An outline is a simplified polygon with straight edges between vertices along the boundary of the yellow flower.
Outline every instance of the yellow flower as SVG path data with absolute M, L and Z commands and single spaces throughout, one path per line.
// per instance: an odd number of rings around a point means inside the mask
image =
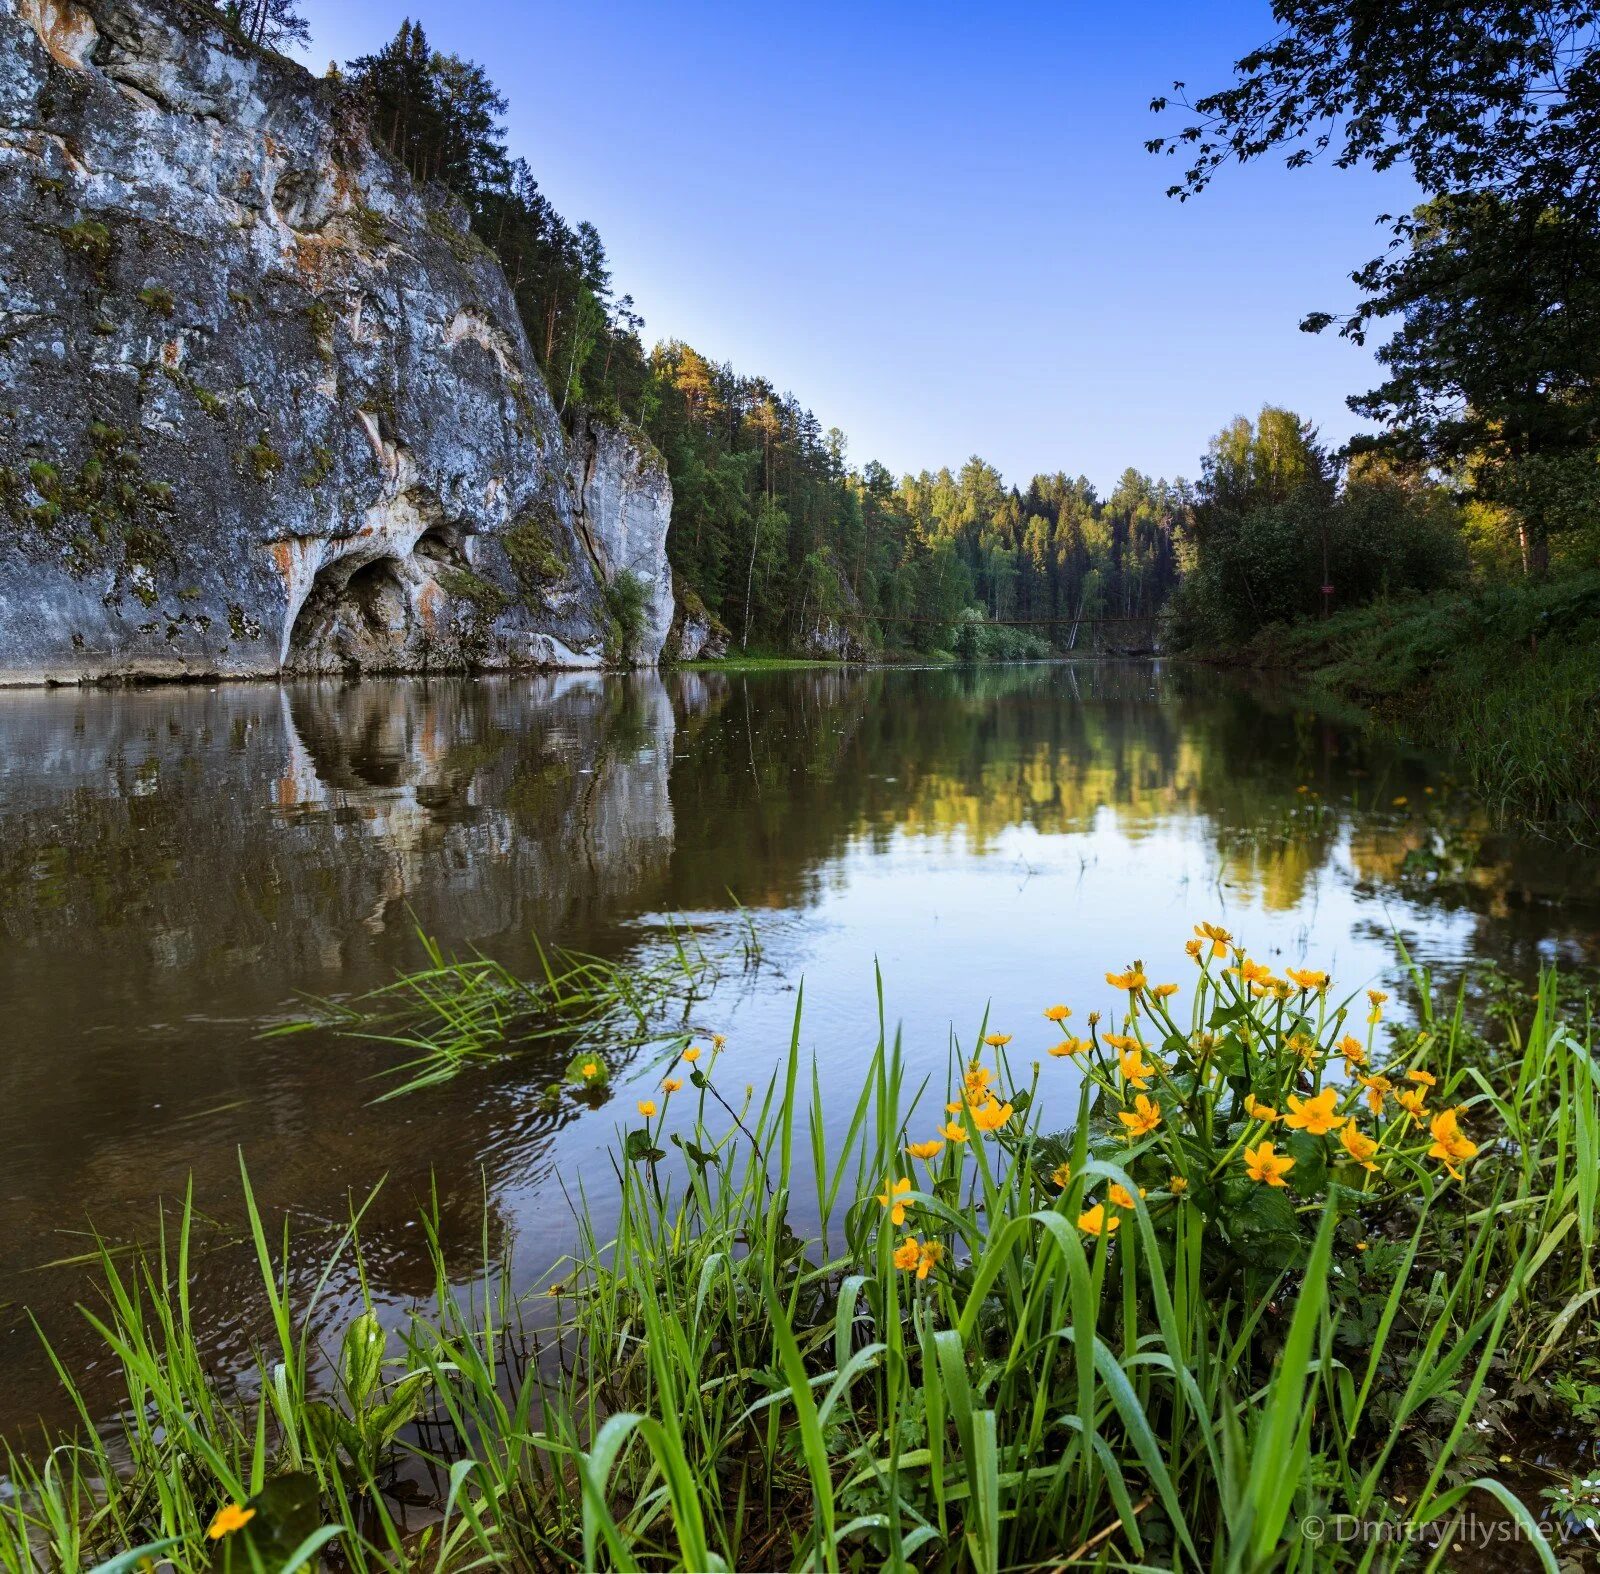
M 1130 1209 L 1135 1206 L 1135 1200 L 1131 1193 L 1124 1187 L 1117 1183 L 1112 1183 L 1108 1188 L 1108 1199 L 1118 1207 Z M 1139 1193 L 1140 1197 L 1144 1197 L 1146 1193 L 1145 1189 L 1141 1187 Z
M 1274 1123 L 1280 1118 L 1277 1110 L 1258 1101 L 1254 1094 L 1248 1094 L 1244 1101 L 1245 1112 L 1251 1119 L 1262 1121 L 1269 1124 Z
M 1116 974 L 1108 972 L 1105 976 L 1107 983 L 1113 987 L 1133 994 L 1144 988 L 1146 983 L 1146 977 L 1139 964 L 1135 964 L 1125 972 Z
M 1449 1172 L 1457 1181 L 1463 1178 L 1456 1166 L 1459 1162 L 1474 1157 L 1479 1151 L 1478 1145 L 1465 1136 L 1459 1129 L 1457 1111 L 1447 1108 L 1431 1118 L 1430 1130 L 1434 1140 L 1428 1151 L 1430 1157 L 1441 1159 Z
M 1345 1117 L 1334 1113 L 1338 1090 L 1330 1086 L 1311 1098 L 1303 1100 L 1295 1095 L 1289 1095 L 1288 1102 L 1290 1113 L 1285 1116 L 1285 1124 L 1291 1128 L 1305 1131 L 1314 1136 L 1324 1135 L 1336 1130 L 1345 1123 Z
M 681 1079 L 669 1077 L 663 1080 L 662 1086 L 665 1093 L 670 1094 L 680 1091 L 683 1085 Z
M 1354 1121 L 1350 1119 L 1339 1132 L 1341 1143 L 1352 1159 L 1369 1171 L 1375 1172 L 1377 1167 L 1373 1160 L 1379 1149 L 1378 1142 L 1362 1134 Z
M 1425 1096 L 1424 1092 L 1405 1089 L 1395 1093 L 1395 1100 L 1410 1117 L 1422 1119 L 1426 1113 L 1424 1105 Z
M 1103 1204 L 1097 1204 L 1080 1215 L 1077 1221 L 1078 1227 L 1087 1234 L 1097 1236 L 1114 1233 L 1120 1226 L 1120 1216 L 1113 1215 L 1108 1218 Z
M 1003 1047 L 1011 1042 L 1013 1035 L 997 1033 L 986 1035 L 985 1044 L 995 1048 Z
M 1287 968 L 1286 973 L 1288 978 L 1305 991 L 1324 990 L 1329 986 L 1329 975 L 1324 971 Z
M 1423 1068 L 1413 1068 L 1406 1073 L 1407 1079 L 1428 1088 L 1436 1086 L 1436 1078 Z
M 958 1115 L 962 1113 L 964 1106 L 961 1102 L 957 1101 L 948 1103 L 946 1107 L 947 1113 L 954 1115 Z
M 593 1061 L 589 1061 L 584 1063 L 580 1069 L 582 1076 L 586 1079 L 590 1079 L 596 1076 L 600 1069 L 597 1063 Z
M 1381 1114 L 1385 1096 L 1393 1091 L 1393 1085 L 1386 1076 L 1379 1074 L 1359 1075 L 1357 1079 L 1367 1090 L 1366 1096 L 1367 1102 L 1373 1114 Z
M 961 1143 L 967 1141 L 969 1135 L 965 1126 L 955 1121 L 951 1121 L 938 1129 L 941 1136 L 951 1143 Z
M 943 1244 L 933 1241 L 928 1241 L 921 1244 L 916 1270 L 917 1280 L 925 1280 L 932 1268 L 942 1260 L 944 1249 Z
M 255 1508 L 230 1502 L 216 1512 L 206 1532 L 208 1539 L 218 1540 L 241 1529 L 255 1517 L 257 1512 Z
M 964 1079 L 968 1102 L 976 1104 L 990 1096 L 988 1090 L 994 1075 L 988 1068 L 975 1064 L 968 1069 Z
M 1160 1108 L 1147 1095 L 1140 1093 L 1136 1097 L 1133 1111 L 1118 1111 L 1118 1119 L 1127 1129 L 1127 1141 L 1132 1141 L 1155 1130 L 1161 1124 L 1162 1116 Z
M 712 1046 L 715 1051 L 720 1051 L 725 1047 L 727 1040 L 724 1034 L 712 1034 Z
M 1393 799 L 1393 806 L 1399 808 L 1405 808 L 1409 799 L 1405 796 L 1398 796 Z
M 1057 1044 L 1051 1047 L 1048 1052 L 1050 1056 L 1058 1058 L 1072 1056 L 1082 1053 L 1090 1049 L 1090 1041 L 1074 1036 L 1070 1036 Z
M 1369 1001 L 1374 1008 L 1380 1007 L 1390 998 L 1385 992 L 1375 989 L 1368 989 L 1367 994 Z
M 1151 987 L 1149 992 L 1154 998 L 1165 999 L 1172 997 L 1178 992 L 1179 986 L 1175 983 L 1165 983 Z
M 646 1119 L 656 1116 L 657 1106 L 653 1100 L 643 1100 L 638 1102 L 637 1107 L 639 1114 Z
M 1253 986 L 1270 986 L 1273 976 L 1268 967 L 1244 957 L 1238 966 L 1230 970 L 1236 972 L 1243 983 Z
M 908 1144 L 905 1150 L 907 1154 L 916 1159 L 927 1160 L 936 1156 L 942 1149 L 944 1144 L 939 1139 Z
M 1289 1038 L 1287 1047 L 1294 1053 L 1309 1064 L 1313 1063 L 1321 1057 L 1318 1045 L 1309 1037 L 1303 1034 L 1295 1034 Z
M 699 1047 L 695 1046 L 684 1051 L 681 1058 L 687 1063 L 692 1064 L 696 1062 L 700 1057 L 702 1052 Z
M 1367 1054 L 1360 1041 L 1352 1035 L 1346 1035 L 1339 1040 L 1336 1047 L 1343 1058 L 1347 1075 L 1356 1067 L 1367 1064 Z
M 1189 1182 L 1184 1176 L 1174 1174 L 1169 1181 L 1169 1190 L 1174 1196 L 1181 1195 L 1188 1190 Z
M 1233 938 L 1230 932 L 1222 927 L 1203 922 L 1194 926 L 1194 932 L 1199 941 L 1210 943 L 1212 957 L 1225 956 Z
M 897 1180 L 886 1180 L 885 1191 L 877 1195 L 876 1201 L 890 1213 L 890 1222 L 895 1226 L 901 1226 L 905 1220 L 908 1205 L 899 1198 L 911 1190 L 912 1184 L 909 1178 L 903 1177 Z
M 1142 1049 L 1143 1045 L 1138 1037 L 1131 1035 L 1108 1032 L 1101 1036 L 1104 1042 L 1110 1047 L 1119 1051 Z
M 1012 1104 L 1008 1102 L 1002 1106 L 995 1100 L 991 1099 L 988 1103 L 973 1110 L 972 1119 L 981 1132 L 989 1133 L 1001 1129 L 1009 1120 L 1014 1112 Z
M 917 1266 L 920 1254 L 919 1242 L 915 1236 L 908 1236 L 896 1249 L 893 1255 L 894 1265 L 899 1269 L 907 1271 L 914 1270 Z
M 1150 1079 L 1155 1075 L 1158 1068 L 1155 1064 L 1145 1061 L 1141 1048 L 1124 1049 L 1119 1056 L 1119 1067 L 1122 1077 L 1133 1087 L 1142 1091 L 1149 1086 Z
M 1071 1009 L 1065 1005 L 1057 1004 L 1046 1008 L 1043 1014 L 1047 1020 L 1059 1024 L 1071 1016 Z
M 1191 939 L 1185 943 L 1184 949 L 1187 954 L 1199 964 L 1201 958 L 1202 942 L 1198 939 Z
M 1282 1188 L 1287 1184 L 1283 1177 L 1293 1168 L 1296 1161 L 1288 1156 L 1275 1154 L 1273 1142 L 1263 1141 L 1255 1149 L 1245 1148 L 1244 1161 L 1247 1173 L 1251 1179 L 1275 1187 Z
M 1051 1182 L 1059 1189 L 1065 1190 L 1070 1183 L 1071 1177 L 1071 1170 L 1069 1162 L 1063 1161 L 1056 1166 L 1050 1177 Z

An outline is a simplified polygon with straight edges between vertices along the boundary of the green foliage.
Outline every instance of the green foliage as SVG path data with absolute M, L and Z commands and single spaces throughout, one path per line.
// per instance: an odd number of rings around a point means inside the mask
M 1369 457 L 1352 462 L 1339 488 L 1331 459 L 1316 442 L 1314 431 L 1292 412 L 1268 406 L 1254 424 L 1241 417 L 1213 440 L 1186 529 L 1187 571 L 1173 599 L 1178 644 L 1214 652 L 1247 640 L 1266 625 L 1319 616 L 1325 609 L 1322 586 L 1329 583 L 1333 607 L 1359 604 L 1376 597 L 1437 589 L 1460 581 L 1466 565 L 1456 509 L 1442 488 Z
M 106 282 L 115 247 L 109 230 L 101 221 L 84 219 L 56 231 L 66 249 L 84 259 L 96 281 L 102 284 Z
M 138 300 L 149 310 L 163 317 L 169 318 L 174 315 L 176 304 L 172 293 L 164 287 L 151 285 L 143 288 L 138 293 Z
M 437 573 L 437 581 L 449 596 L 466 602 L 471 608 L 475 617 L 490 622 L 512 604 L 512 597 L 499 586 L 466 568 L 442 568 Z
M 284 459 L 272 444 L 270 432 L 263 430 L 255 442 L 244 449 L 239 456 L 240 465 L 244 472 L 260 484 L 267 484 L 283 468 Z
M 626 665 L 636 659 L 639 643 L 644 631 L 645 615 L 650 593 L 648 585 L 637 575 L 627 570 L 621 570 L 604 587 L 605 606 L 615 629 L 618 660 Z
M 565 577 L 570 566 L 555 546 L 552 532 L 557 523 L 552 509 L 546 504 L 535 504 L 522 513 L 503 533 L 501 539 L 515 575 L 531 598 L 539 598 L 549 585 Z
M 1425 1090 L 1422 1128 L 1385 1092 L 1381 1119 L 1326 1064 L 1378 1044 L 1347 1032 L 1347 1008 L 1317 977 L 1280 985 L 1208 934 L 1188 1007 L 1128 970 L 1122 1012 L 1019 1075 L 1002 1034 L 955 1053 L 946 1084 L 913 1090 L 899 1046 L 881 1035 L 834 1115 L 800 1053 L 800 1019 L 769 1082 L 730 1098 L 736 1047 L 671 1040 L 659 1091 L 627 1118 L 604 1233 L 583 1213 L 572 1258 L 555 1265 L 538 1300 L 512 1296 L 486 1221 L 483 1271 L 465 1277 L 445 1262 L 436 1207 L 422 1218 L 434 1290 L 388 1329 L 367 1305 L 341 1316 L 328 1289 L 360 1273 L 361 1206 L 315 1273 L 291 1273 L 292 1243 L 267 1228 L 244 1178 L 245 1243 L 259 1266 L 250 1314 L 266 1339 L 237 1387 L 199 1359 L 185 1272 L 204 1224 L 189 1205 L 148 1255 L 97 1251 L 103 1308 L 85 1314 L 128 1395 L 108 1439 L 89 1432 L 6 1457 L 17 1492 L 0 1500 L 0 1562 L 18 1569 L 165 1555 L 181 1567 L 292 1567 L 322 1546 L 351 1570 L 581 1567 L 989 1569 L 1101 1560 L 1111 1567 L 1249 1569 L 1295 1566 L 1306 1518 L 1351 1514 L 1397 1544 L 1437 1528 L 1447 1545 L 1467 1492 L 1486 1493 L 1546 1570 L 1555 1558 L 1495 1459 L 1522 1396 L 1546 1391 L 1578 1417 L 1592 1406 L 1589 1358 L 1600 1189 L 1584 1163 L 1600 1131 L 1600 1085 L 1583 1035 L 1562 1023 L 1554 977 L 1513 1008 L 1502 1044 L 1475 1034 L 1416 977 L 1418 1027 L 1395 1036 L 1385 1057 L 1391 1082 Z M 382 1484 L 410 1458 L 435 1485 L 423 1532 L 398 1522 Z M 1035 1094 L 1074 1063 L 1091 1068 L 1071 1131 L 1046 1131 Z M 1379 1134 L 1370 1171 L 1308 1109 L 1319 1081 L 1344 1121 Z M 1245 1088 L 1303 1122 L 1261 1168 L 1260 1142 L 1284 1123 L 1242 1107 Z M 1362 1567 L 1366 1537 L 1316 1546 L 1316 1568 Z M 1444 1155 L 1439 1133 L 1470 1131 L 1478 1150 Z M 804 1192 L 811 1233 L 792 1230 L 791 1199 Z M 415 1413 L 438 1423 L 412 1441 L 398 1419 Z M 333 1370 L 315 1359 L 331 1318 Z M 595 1097 L 573 1080 L 557 1097 Z M 1556 1500 L 1586 1501 L 1575 1481 Z

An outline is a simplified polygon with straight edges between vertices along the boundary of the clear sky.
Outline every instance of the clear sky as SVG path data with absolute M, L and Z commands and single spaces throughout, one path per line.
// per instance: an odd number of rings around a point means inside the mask
M 1334 336 L 1299 333 L 1301 315 L 1350 303 L 1349 270 L 1383 248 L 1375 216 L 1412 201 L 1403 179 L 1325 168 L 1289 173 L 1276 160 L 1226 172 L 1202 198 L 1181 204 L 1163 195 L 1179 164 L 1147 155 L 1142 142 L 1179 118 L 1152 116 L 1147 103 L 1179 77 L 1199 91 L 1226 81 L 1231 61 L 1273 31 L 1267 0 L 1134 0 L 1088 3 L 734 5 L 613 0 L 602 6 L 492 0 L 309 0 L 315 66 L 378 47 L 411 6 L 435 47 L 483 62 L 510 101 L 509 141 L 568 220 L 590 219 L 605 240 L 619 292 L 631 292 L 646 319 L 645 341 L 675 336 L 745 372 L 761 373 L 847 433 L 852 462 L 878 458 L 896 473 L 986 456 L 1014 481 L 1059 468 L 1109 486 L 1125 466 L 1192 478 L 1207 439 L 1226 419 L 1272 401 L 1300 410 L 1336 441 L 1357 428 L 1343 397 L 1375 382 L 1371 357 Z

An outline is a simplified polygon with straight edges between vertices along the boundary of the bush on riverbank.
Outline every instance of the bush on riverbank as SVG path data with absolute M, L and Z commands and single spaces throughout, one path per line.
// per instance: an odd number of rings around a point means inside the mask
M 492 1270 L 462 1289 L 430 1228 L 438 1304 L 410 1315 L 396 1342 L 365 1316 L 344 1333 L 333 1393 L 316 1398 L 315 1307 L 289 1308 L 282 1248 L 248 1210 L 274 1337 L 250 1382 L 225 1385 L 201 1361 L 186 1294 L 190 1225 L 139 1265 L 104 1256 L 107 1302 L 95 1315 L 129 1399 L 113 1438 L 63 1444 L 43 1463 L 10 1462 L 19 1495 L 0 1501 L 0 1566 L 77 1568 L 128 1549 L 181 1568 L 279 1566 L 334 1552 L 349 1567 L 1001 1568 L 1046 1562 L 1253 1570 L 1311 1555 L 1319 1568 L 1359 1562 L 1371 1539 L 1308 1543 L 1303 1526 L 1349 1514 L 1398 1538 L 1449 1535 L 1461 1512 L 1497 1517 L 1555 1569 L 1525 1501 L 1501 1481 L 1518 1418 L 1544 1402 L 1591 1328 L 1600 1206 L 1600 1083 L 1589 1047 L 1557 1020 L 1554 978 L 1546 978 L 1525 1026 L 1493 1045 L 1421 994 L 1419 1026 L 1385 1036 L 1383 995 L 1337 999 L 1322 973 L 1270 970 L 1202 924 L 1183 987 L 1156 982 L 1139 963 L 1106 977 L 1115 1009 L 1080 1017 L 1050 1005 L 1029 1034 L 991 1032 L 954 1058 L 945 1088 L 909 1087 L 900 1045 L 880 1033 L 852 1103 L 826 1112 L 818 1070 L 803 1071 L 797 1040 L 763 1096 L 746 1087 L 737 1047 L 679 1041 L 618 1149 L 614 1230 L 585 1222 L 578 1251 L 537 1297 L 517 1302 Z M 402 1530 L 383 1490 L 398 1460 L 432 1469 L 437 1509 L 423 1529 Z M 1047 1134 L 1040 1115 L 1061 1105 L 1076 1067 L 1083 1083 L 1070 1133 Z M 571 1067 L 574 1098 L 607 1076 L 601 1056 Z
M 1290 668 L 1398 723 L 1409 736 L 1457 756 L 1474 788 L 1497 814 L 1551 825 L 1587 841 L 1600 837 L 1600 574 L 1589 572 L 1410 600 L 1380 601 L 1332 617 L 1265 628 L 1231 658 L 1252 666 Z

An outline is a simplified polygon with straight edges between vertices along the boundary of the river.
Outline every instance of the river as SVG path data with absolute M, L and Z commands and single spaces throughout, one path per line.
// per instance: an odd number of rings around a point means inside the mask
M 1273 687 L 1175 663 L 1086 662 L 979 669 L 828 670 L 0 692 L 0 1435 L 65 1410 L 26 1312 L 32 1311 L 101 1405 L 105 1368 L 74 1304 L 86 1291 L 79 1256 L 89 1223 L 114 1243 L 151 1240 L 159 1206 L 193 1192 L 223 1241 L 237 1220 L 240 1150 L 263 1202 L 313 1245 L 346 1220 L 349 1196 L 386 1179 L 363 1224 L 366 1269 L 385 1308 L 429 1293 L 418 1215 L 436 1183 L 447 1244 L 470 1272 L 487 1195 L 495 1240 L 527 1284 L 574 1242 L 566 1198 L 584 1180 L 603 1195 L 612 1133 L 661 1074 L 648 1056 L 618 1067 L 608 1103 L 550 1111 L 538 1095 L 566 1060 L 553 1045 L 392 1102 L 374 1103 L 395 1052 L 327 1032 L 263 1039 L 263 1029 L 305 1013 L 307 997 L 351 996 L 421 962 L 416 929 L 532 972 L 535 939 L 626 959 L 661 954 L 672 922 L 692 927 L 727 965 L 694 1023 L 728 1035 L 724 1080 L 761 1084 L 785 1049 L 803 981 L 802 1044 L 847 1120 L 857 1064 L 876 1037 L 875 966 L 914 1073 L 943 1071 L 953 1029 L 968 1043 L 985 1011 L 1027 1057 L 1052 1041 L 1042 1007 L 1107 1005 L 1104 971 L 1142 957 L 1153 978 L 1187 982 L 1182 944 L 1196 920 L 1223 921 L 1268 962 L 1326 967 L 1347 991 L 1377 983 L 1409 1009 L 1394 940 L 1450 982 L 1481 961 L 1528 977 L 1542 961 L 1600 962 L 1600 866 L 1562 846 L 1494 832 L 1435 762 Z M 252 1263 L 237 1249 L 199 1250 L 195 1293 L 209 1353 L 227 1363 L 249 1338 Z M 745 956 L 746 914 L 760 956 Z

